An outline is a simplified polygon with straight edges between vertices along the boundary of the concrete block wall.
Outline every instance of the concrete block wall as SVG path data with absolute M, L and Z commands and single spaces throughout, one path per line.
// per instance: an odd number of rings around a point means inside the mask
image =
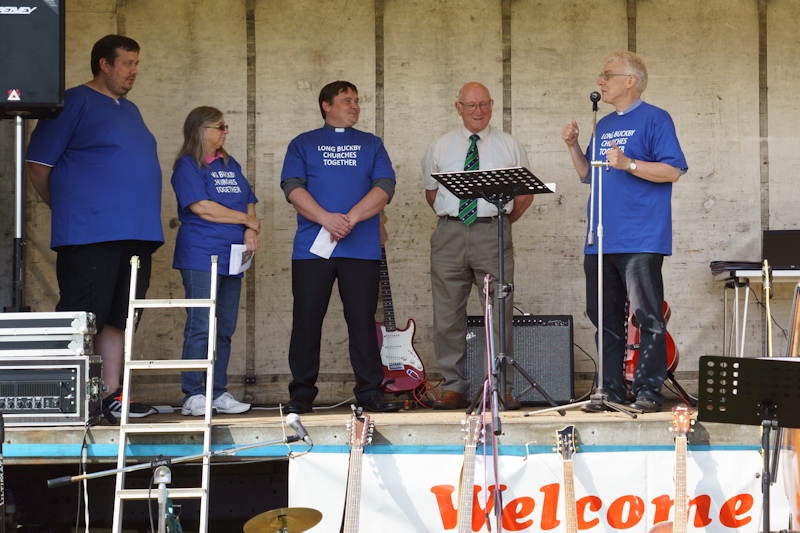
M 590 95 L 608 51 L 631 48 L 645 56 L 651 78 L 644 99 L 671 112 L 691 170 L 674 188 L 674 255 L 665 261 L 664 274 L 672 316 L 668 327 L 682 355 L 676 377 L 696 393 L 698 356 L 723 352 L 722 284 L 713 281 L 707 264 L 714 260 L 759 260 L 761 229 L 791 229 L 800 226 L 794 190 L 800 156 L 794 148 L 799 46 L 793 25 L 800 12 L 793 0 L 440 0 L 182 0 L 171 2 L 155 0 L 71 0 L 67 5 L 67 87 L 88 81 L 90 45 L 106 33 L 123 32 L 141 43 L 140 74 L 130 95 L 158 140 L 164 180 L 162 215 L 167 244 L 157 252 L 150 297 L 183 296 L 180 275 L 170 267 L 178 220 L 169 179 L 185 116 L 196 105 L 213 105 L 223 110 L 231 127 L 226 148 L 242 164 L 259 197 L 258 214 L 263 218 L 262 247 L 245 284 L 229 374 L 233 393 L 265 405 L 287 400 L 289 373 L 286 357 L 291 329 L 290 256 L 296 216 L 278 186 L 285 149 L 292 137 L 322 124 L 316 99 L 321 86 L 338 78 L 356 83 L 363 108 L 359 128 L 382 135 L 398 175 L 397 195 L 386 210 L 388 239 L 386 247 L 398 325 L 413 317 L 418 325 L 415 345 L 429 373 L 438 373 L 431 337 L 432 307 L 429 286 L 429 237 L 437 221 L 424 199 L 419 161 L 430 141 L 461 123 L 453 106 L 459 87 L 467 81 L 482 81 L 495 99 L 493 124 L 513 133 L 528 149 L 532 170 L 545 181 L 558 183 L 555 195 L 540 195 L 514 229 L 517 262 L 515 301 L 521 313 L 574 315 L 576 345 L 595 357 L 592 326 L 585 317 L 582 256 L 587 188 L 579 184 L 560 136 L 561 126 L 574 117 L 582 128 L 581 143 L 586 146 L 592 120 Z M 53 253 L 48 249 L 50 213 L 28 186 L 26 208 L 26 299 L 34 311 L 51 311 L 57 300 Z M 353 385 L 341 305 L 334 291 L 324 328 L 320 403 L 348 399 Z M 146 311 L 133 347 L 140 357 L 180 357 L 184 312 Z M 142 401 L 177 402 L 181 399 L 178 376 L 157 376 L 143 385 Z M 576 393 L 587 391 L 594 367 L 587 355 L 575 349 Z M 787 328 L 792 288 L 779 286 L 771 308 L 776 322 Z M 754 305 L 750 310 L 746 353 L 761 354 L 761 319 Z M 11 151 L 0 148 L 0 169 L 5 184 Z M 14 142 L 5 120 L 0 125 L 0 143 Z M 470 304 L 470 314 L 481 314 L 477 296 Z M 786 344 L 776 327 L 775 352 Z M 245 387 L 245 375 L 256 377 L 256 384 Z M 612 109 L 601 103 L 600 116 Z M 4 244 L 0 259 L 12 250 Z

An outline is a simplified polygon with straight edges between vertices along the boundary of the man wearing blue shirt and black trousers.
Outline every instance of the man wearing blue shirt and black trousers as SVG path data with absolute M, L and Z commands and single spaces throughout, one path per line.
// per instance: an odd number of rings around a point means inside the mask
M 283 412 L 301 414 L 311 412 L 318 389 L 315 384 L 319 373 L 322 326 L 334 284 L 337 280 L 349 334 L 349 355 L 356 379 L 354 394 L 359 405 L 372 412 L 400 411 L 403 403 L 383 400 L 383 371 L 375 328 L 381 254 L 379 214 L 395 192 L 395 175 L 389 157 L 380 138 L 353 128 L 360 115 L 358 92 L 354 85 L 345 81 L 336 81 L 325 86 L 319 94 L 319 107 L 325 123 L 321 128 L 301 134 L 290 142 L 284 162 L 281 178 L 281 186 L 287 199 L 297 211 L 298 228 L 295 237 L 292 258 L 293 325 L 289 353 L 289 363 L 293 378 L 289 386 L 290 399 Z M 328 259 L 310 251 L 319 234 L 335 246 Z
M 603 386 L 610 402 L 624 403 L 627 393 L 623 372 L 626 349 L 626 299 L 640 326 L 640 348 L 631 390 L 636 398 L 630 408 L 646 413 L 659 412 L 664 400 L 661 390 L 667 371 L 666 324 L 664 313 L 664 290 L 661 270 L 664 256 L 672 255 L 671 187 L 688 169 L 671 117 L 667 112 L 640 100 L 647 85 L 647 70 L 641 56 L 626 51 L 610 54 L 598 79 L 603 101 L 616 109 L 598 122 L 596 133 L 596 158 L 607 163 L 608 172 L 603 168 L 602 190 L 596 189 L 590 197 L 589 213 L 598 213 L 597 201 L 601 194 L 603 203 L 603 334 Z M 589 245 L 587 230 L 584 267 L 586 279 L 587 314 L 594 325 L 598 326 L 598 245 Z M 586 153 L 582 152 L 577 141 L 580 129 L 573 120 L 562 129 L 562 138 L 567 145 L 575 168 L 583 183 L 590 183 L 591 139 Z M 605 404 L 592 404 L 583 407 L 584 411 L 595 412 L 606 410 Z M 590 218 L 592 234 L 597 234 L 597 217 Z
M 143 299 L 149 284 L 152 254 L 164 241 L 161 223 L 161 195 L 162 179 L 155 138 L 147 128 L 137 107 L 125 97 L 132 88 L 138 71 L 139 45 L 132 39 L 119 35 L 108 35 L 95 43 L 91 55 L 92 80 L 66 91 L 64 109 L 56 119 L 40 121 L 32 134 L 26 157 L 29 177 L 34 188 L 51 210 L 51 248 L 57 252 L 56 272 L 61 295 L 55 311 L 86 311 L 96 314 L 97 333 L 94 337 L 94 351 L 103 359 L 103 379 L 110 392 L 103 402 L 103 408 L 119 416 L 125 326 L 127 315 L 130 278 L 130 259 L 134 254 L 140 257 L 137 297 Z M 148 405 L 131 403 L 130 417 L 143 417 L 158 411 Z

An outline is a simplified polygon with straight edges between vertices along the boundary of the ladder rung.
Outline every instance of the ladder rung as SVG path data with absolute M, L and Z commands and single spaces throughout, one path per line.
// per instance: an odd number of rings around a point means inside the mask
M 213 362 L 206 359 L 200 359 L 184 360 L 136 360 L 126 361 L 125 364 L 129 370 L 179 370 L 183 371 L 190 370 L 207 370 L 213 366 Z
M 191 432 L 203 432 L 210 426 L 202 422 L 184 422 L 162 423 L 148 423 L 146 424 L 129 422 L 120 426 L 121 431 L 125 433 L 146 434 L 186 433 Z
M 130 301 L 130 305 L 135 308 L 164 308 L 179 307 L 183 308 L 188 307 L 209 307 L 216 302 L 212 299 L 136 299 Z
M 157 487 L 151 490 L 145 489 L 124 489 L 117 491 L 117 495 L 123 500 L 137 500 L 156 499 L 158 495 Z M 192 488 L 173 488 L 167 487 L 169 498 L 176 500 L 179 499 L 198 499 L 206 496 L 206 490 L 200 487 Z

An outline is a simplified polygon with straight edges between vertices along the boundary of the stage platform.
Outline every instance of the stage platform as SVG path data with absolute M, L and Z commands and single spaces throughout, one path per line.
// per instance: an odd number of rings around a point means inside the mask
M 500 412 L 502 434 L 498 436 L 498 452 L 509 508 L 537 499 L 535 525 L 522 531 L 539 531 L 550 493 L 560 482 L 560 461 L 554 447 L 556 433 L 571 425 L 580 435 L 575 471 L 581 501 L 603 501 L 611 513 L 618 501 L 656 502 L 661 494 L 670 495 L 675 448 L 671 400 L 660 413 L 638 415 L 635 419 L 621 413 L 585 413 L 567 404 L 565 417 L 553 412 L 534 414 L 544 407 L 523 407 L 521 411 Z M 347 405 L 330 409 L 318 408 L 300 418 L 314 444 L 310 451 L 305 442 L 267 445 L 213 458 L 209 519 L 214 532 L 240 531 L 248 519 L 279 507 L 310 507 L 320 510 L 326 518 L 314 531 L 333 531 L 330 521 L 339 520 L 350 449 L 346 424 L 353 413 Z M 386 522 L 392 526 L 378 527 L 375 531 L 441 531 L 449 513 L 452 488 L 457 486 L 464 451 L 463 412 L 416 409 L 395 413 L 369 413 L 375 427 L 373 442 L 365 448 L 363 509 L 370 509 L 369 523 Z M 104 421 L 84 431 L 84 427 L 7 427 L 3 447 L 6 486 L 21 508 L 36 509 L 36 517 L 48 516 L 51 524 L 73 525 L 81 491 L 80 484 L 47 490 L 46 479 L 78 475 L 85 438 L 87 471 L 96 472 L 116 468 L 119 428 Z M 710 503 L 702 512 L 711 525 L 705 530 L 757 532 L 759 500 L 758 478 L 761 427 L 697 422 L 688 436 L 691 492 Z M 213 450 L 225 450 L 283 439 L 296 433 L 284 424 L 276 408 L 256 409 L 242 415 L 217 415 L 213 423 Z M 202 453 L 202 436 L 196 434 L 132 435 L 127 455 L 133 462 L 146 463 L 160 455 L 172 458 Z M 114 476 L 88 481 L 89 510 L 93 526 L 110 525 Z M 127 502 L 123 522 L 129 527 L 147 527 L 149 513 L 144 502 Z M 173 486 L 196 486 L 199 467 L 195 464 L 173 465 Z M 197 420 L 180 414 L 179 408 L 172 413 L 152 415 L 136 422 L 151 424 L 182 424 Z M 186 531 L 196 530 L 199 513 L 196 502 L 184 500 L 181 520 Z M 783 526 L 787 516 L 783 483 L 775 484 L 775 521 Z M 128 486 L 142 488 L 149 486 L 150 470 L 139 470 L 128 475 Z M 738 523 L 715 513 L 728 508 L 741 512 Z M 645 503 L 647 511 L 636 520 L 653 525 L 652 503 Z M 750 502 L 749 507 L 731 503 L 743 498 Z M 479 446 L 477 462 L 483 465 L 482 450 Z M 289 450 L 301 456 L 288 459 Z M 605 525 L 592 531 L 613 530 Z
M 565 405 L 566 416 L 553 412 L 535 414 L 544 407 L 523 407 L 520 411 L 500 412 L 501 429 L 500 446 L 515 447 L 517 455 L 524 446 L 551 446 L 556 431 L 571 425 L 580 431 L 582 450 L 620 450 L 626 448 L 672 448 L 674 441 L 671 408 L 676 402 L 668 402 L 660 413 L 639 414 L 635 419 L 620 413 L 587 413 Z M 461 429 L 465 411 L 437 411 L 420 408 L 396 413 L 369 413 L 375 426 L 372 453 L 392 453 L 394 448 L 414 447 L 420 453 L 462 453 L 464 440 Z M 16 465 L 58 463 L 78 463 L 85 431 L 81 425 L 55 427 L 6 427 L 3 455 L 7 464 Z M 213 422 L 213 449 L 218 450 L 283 439 L 285 435 L 294 435 L 294 431 L 282 423 L 277 408 L 255 408 L 248 413 L 237 415 L 216 415 Z M 313 440 L 315 451 L 345 450 L 347 443 L 346 423 L 352 413 L 348 406 L 315 409 L 313 413 L 302 415 L 301 420 Z M 688 437 L 689 445 L 757 449 L 760 445 L 760 427 L 697 422 Z M 203 445 L 196 434 L 132 435 L 128 456 L 143 461 L 156 456 L 175 457 L 200 453 Z M 105 420 L 87 430 L 87 455 L 89 463 L 117 463 L 119 429 Z M 270 445 L 251 449 L 226 459 L 287 456 L 286 445 Z M 182 416 L 178 407 L 172 414 L 156 414 L 134 422 L 153 424 L 177 424 L 197 421 L 192 417 Z M 307 448 L 304 443 L 290 445 L 295 451 Z

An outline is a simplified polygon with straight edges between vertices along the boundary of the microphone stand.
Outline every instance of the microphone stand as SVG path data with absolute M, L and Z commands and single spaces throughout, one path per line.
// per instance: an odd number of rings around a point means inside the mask
M 74 476 L 66 476 L 47 480 L 47 488 L 54 488 L 68 485 L 75 482 L 109 476 L 122 472 L 126 473 L 151 468 L 154 473 L 154 482 L 158 484 L 157 500 L 159 509 L 158 532 L 165 533 L 168 513 L 166 509 L 167 495 L 166 485 L 171 483 L 171 476 L 170 465 L 202 459 L 206 457 L 231 456 L 239 452 L 268 445 L 297 442 L 303 440 L 298 434 L 284 439 L 272 440 L 254 444 L 213 451 L 170 459 L 166 459 L 161 456 L 150 462 L 133 465 L 127 467 Z M 314 445 L 305 440 L 309 445 L 308 450 L 296 454 L 290 450 L 287 457 L 291 459 L 307 454 Z
M 602 172 L 601 167 L 605 167 L 606 172 L 610 171 L 608 161 L 597 160 L 596 134 L 598 103 L 602 97 L 597 91 L 590 93 L 590 99 L 593 104 L 593 127 L 591 143 L 592 160 L 590 162 L 590 216 L 588 221 L 587 242 L 588 246 L 594 246 L 594 216 L 595 184 L 597 188 L 597 236 L 598 240 L 597 285 L 597 298 L 598 304 L 597 331 L 598 371 L 596 384 L 590 395 L 590 399 L 570 404 L 561 408 L 581 407 L 588 404 L 599 410 L 603 407 L 626 414 L 633 418 L 637 418 L 636 412 L 621 404 L 609 401 L 604 389 L 603 365 L 604 357 L 604 312 L 603 289 L 604 285 L 603 272 L 603 221 Z M 557 410 L 554 408 L 547 408 L 539 411 L 527 413 L 524 415 L 538 414 Z

